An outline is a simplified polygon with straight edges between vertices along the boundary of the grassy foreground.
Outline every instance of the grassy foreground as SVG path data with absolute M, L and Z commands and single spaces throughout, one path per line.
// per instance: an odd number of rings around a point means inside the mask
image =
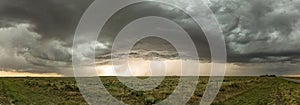
M 86 105 L 87 104 L 81 95 L 77 86 L 74 78 L 0 78 L 0 105 L 9 105 L 11 104 L 20 105 Z M 239 105 L 243 104 L 254 105 L 267 105 L 280 104 L 295 105 L 300 104 L 300 85 L 293 82 L 290 82 L 281 78 L 253 77 L 226 77 L 218 94 L 213 104 L 218 105 Z M 166 77 L 158 87 L 149 91 L 137 91 L 129 88 L 124 85 L 114 77 L 101 77 L 103 84 L 112 96 L 127 104 L 154 104 L 160 102 L 168 97 L 173 91 L 179 83 L 179 77 Z M 198 105 L 203 95 L 209 77 L 200 77 L 198 81 L 185 81 L 183 82 L 198 83 L 197 88 L 187 104 L 194 105 Z M 157 82 L 155 79 L 153 82 Z

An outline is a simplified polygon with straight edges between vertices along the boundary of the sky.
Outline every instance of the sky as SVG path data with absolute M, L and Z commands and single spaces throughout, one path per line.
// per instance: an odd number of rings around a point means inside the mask
M 300 75 L 299 65 L 300 59 L 300 0 L 211 0 L 206 2 L 209 7 L 215 15 L 223 32 L 227 49 L 227 64 L 226 75 L 259 75 L 264 74 L 287 75 Z M 73 76 L 72 65 L 72 44 L 76 27 L 81 17 L 93 0 L 21 0 L 0 0 L 0 76 L 25 75 Z M 122 59 L 123 53 L 112 56 L 110 54 L 111 47 L 118 31 L 130 21 L 143 16 L 154 14 L 167 17 L 171 20 L 181 24 L 183 28 L 188 30 L 189 34 L 196 46 L 199 57 L 193 57 L 201 61 L 200 65 L 204 68 L 202 76 L 209 74 L 210 62 L 210 52 L 208 43 L 203 32 L 193 22 L 190 16 L 183 14 L 178 9 L 155 3 L 139 3 L 141 4 L 132 5 L 121 10 L 114 14 L 107 23 L 100 34 L 98 41 L 81 43 L 77 46 L 84 52 L 79 56 L 83 59 L 92 59 L 91 56 L 95 52 L 96 58 L 97 68 L 99 75 L 115 75 L 112 71 L 118 66 L 111 66 L 110 58 L 117 59 Z M 151 60 L 159 61 L 163 61 L 168 75 L 178 75 L 178 62 L 183 60 L 179 58 L 175 48 L 168 42 L 162 39 L 153 37 L 144 39 L 135 44 L 130 55 L 130 59 L 133 75 L 149 75 L 149 70 L 145 69 Z M 193 13 L 193 9 L 197 7 L 197 3 L 184 2 L 186 0 L 174 0 L 179 5 L 185 5 L 187 10 Z M 197 17 L 198 13 L 194 13 L 192 17 Z M 158 63 L 157 67 L 161 66 Z

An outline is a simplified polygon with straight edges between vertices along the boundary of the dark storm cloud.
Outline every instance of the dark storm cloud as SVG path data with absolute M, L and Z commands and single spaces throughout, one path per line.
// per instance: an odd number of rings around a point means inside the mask
M 92 1 L 93 0 L 47 0 L 43 1 L 39 0 L 0 0 L 0 15 L 1 15 L 0 19 L 2 20 L 2 24 L 8 24 L 13 22 L 16 23 L 28 23 L 34 25 L 33 30 L 37 32 L 43 36 L 42 39 L 47 39 L 52 38 L 60 40 L 67 40 L 71 39 L 72 35 L 82 14 Z
M 262 59 L 257 62 L 274 62 L 297 61 L 295 59 L 299 59 L 300 49 L 298 39 L 300 39 L 299 33 L 300 23 L 300 18 L 299 1 L 261 0 L 253 0 L 249 1 L 233 0 L 228 1 L 218 0 L 212 0 L 209 4 L 219 21 L 222 29 L 223 29 L 227 44 L 228 56 L 228 62 L 255 62 L 257 58 Z M 110 35 L 110 38 L 114 38 L 113 36 L 130 21 L 141 17 L 150 15 L 166 17 L 180 24 L 184 28 L 193 30 L 189 33 L 197 47 L 198 53 L 200 54 L 199 58 L 203 58 L 210 59 L 210 52 L 207 41 L 204 34 L 198 28 L 197 24 L 195 24 L 191 18 L 175 8 L 153 3 L 140 3 L 142 4 L 133 5 L 122 10 L 115 14 L 107 23 L 102 34 L 106 35 Z M 156 42 L 153 39 L 147 42 L 151 43 L 146 47 L 146 40 L 144 48 L 151 48 L 150 46 L 160 48 L 160 45 L 165 45 L 167 44 L 151 45 L 152 41 Z M 191 12 L 193 7 L 197 3 L 186 3 Z M 178 2 L 178 4 L 182 3 L 184 6 L 184 1 L 179 0 L 174 2 Z M 166 50 L 173 49 L 170 47 L 165 47 Z M 289 59 L 279 59 L 286 56 Z M 195 17 L 202 18 L 197 15 L 192 15 Z
M 155 2 L 156 3 L 150 2 L 144 2 L 142 3 L 134 4 L 122 9 L 117 12 L 108 20 L 100 34 L 101 35 L 99 40 L 102 41 L 106 41 L 110 40 L 111 43 L 113 40 L 120 31 L 127 25 L 131 22 L 139 18 L 150 16 L 155 16 L 164 17 L 171 20 L 175 22 L 183 28 L 190 36 L 192 40 L 193 40 L 198 52 L 200 58 L 210 59 L 210 52 L 207 39 L 206 38 L 201 28 L 189 15 L 185 13 L 181 10 L 175 7 L 168 5 L 162 4 Z M 153 57 L 162 57 L 163 54 L 159 55 L 159 51 L 172 51 L 176 52 L 173 47 L 168 43 L 163 43 L 166 42 L 156 38 L 149 38 L 146 40 L 140 41 L 135 48 L 140 49 L 147 50 L 145 51 L 156 50 L 158 54 L 154 54 Z M 183 45 L 186 44 L 182 42 L 183 46 L 187 46 L 188 48 L 188 45 Z M 127 43 L 125 38 L 123 43 Z M 171 56 L 170 59 L 174 59 Z M 195 58 L 193 59 L 197 59 L 199 58 Z M 132 49 L 135 50 L 137 49 Z
M 298 7 L 299 1 L 295 0 L 290 1 L 272 0 L 253 0 L 249 1 L 233 0 L 228 1 L 216 0 L 212 0 L 211 6 L 219 21 L 222 26 L 226 38 L 227 46 L 229 50 L 229 61 L 234 62 L 253 62 L 257 61 L 262 62 L 276 62 L 295 61 L 292 59 L 299 59 L 300 49 L 298 46 L 300 43 L 296 40 L 300 38 L 299 34 L 300 16 L 300 10 Z M 287 57 L 287 59 L 278 60 L 278 59 L 283 57 Z M 271 59 L 270 56 L 277 59 Z
M 77 24 L 81 16 L 85 10 L 92 1 L 90 0 L 48 0 L 44 1 L 38 0 L 0 0 L 0 25 L 1 29 L 0 42 L 1 43 L 0 47 L 1 51 L 0 57 L 1 61 L 0 66 L 3 68 L 10 68 L 23 70 L 38 71 L 44 71 L 44 72 L 56 70 L 60 67 L 70 65 L 71 61 L 71 45 L 73 37 L 74 32 Z
M 55 70 L 63 73 L 66 68 L 70 69 L 73 35 L 78 22 L 80 18 L 92 0 L 0 0 L 0 68 L 9 68 L 39 72 Z M 242 0 L 210 0 L 209 6 L 215 14 L 223 31 L 226 40 L 229 62 L 257 63 L 268 62 L 272 63 L 279 62 L 285 62 L 296 63 L 300 61 L 300 35 L 300 20 L 300 1 L 294 0 L 285 1 L 279 0 L 252 0 L 248 1 Z M 201 59 L 210 60 L 210 52 L 207 40 L 197 24 L 191 18 L 180 10 L 169 6 L 155 3 L 140 3 L 125 8 L 116 13 L 108 22 L 100 34 L 101 35 L 98 42 L 81 43 L 78 47 L 84 52 L 79 56 L 83 59 L 90 59 L 95 49 L 97 61 L 101 64 L 109 63 L 108 59 L 121 57 L 126 54 L 121 53 L 111 56 L 110 49 L 116 34 L 126 25 L 135 19 L 146 16 L 161 16 L 169 18 L 182 26 L 190 35 L 196 46 Z M 155 38 L 148 38 L 137 43 L 130 55 L 131 57 L 149 59 L 153 58 L 170 59 L 178 59 L 178 54 L 172 45 L 165 41 Z M 177 4 L 182 5 L 186 5 L 188 10 L 192 12 L 197 3 L 188 3 L 183 0 L 176 0 Z M 202 17 L 196 13 L 192 16 Z
M 53 40 L 54 41 L 44 42 L 40 41 L 41 37 L 42 36 L 34 32 L 27 30 L 30 26 L 30 24 L 18 24 L 13 27 L 3 28 L 0 29 L 0 35 L 1 33 L 0 40 L 0 57 L 1 61 L 0 64 L 1 68 L 8 68 L 22 71 L 31 72 L 61 72 L 55 70 L 59 70 L 58 68 L 68 65 L 70 61 L 69 59 L 71 55 L 70 54 L 70 49 L 65 47 L 61 46 L 61 42 Z

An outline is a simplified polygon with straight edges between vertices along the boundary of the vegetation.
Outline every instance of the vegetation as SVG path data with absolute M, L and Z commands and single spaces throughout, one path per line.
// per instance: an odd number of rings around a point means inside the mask
M 300 85 L 296 83 L 287 81 L 283 79 L 279 78 L 274 78 L 269 80 L 264 82 L 264 83 L 259 85 L 252 89 L 236 96 L 224 101 L 224 102 L 219 103 L 217 104 L 224 105 L 239 105 L 241 104 L 256 105 L 299 105 L 300 103 Z
M 267 75 L 262 75 L 259 77 L 276 77 L 276 75 L 271 75 L 265 74 Z
M 74 79 L 70 78 L 1 78 L 0 81 L 0 87 L 5 88 L 1 90 L 1 93 L 6 93 L 4 94 L 0 94 L 0 96 L 5 97 L 6 101 L 8 99 L 11 104 L 20 105 L 37 105 L 44 104 L 48 105 L 57 104 L 63 105 L 66 104 L 71 105 L 69 104 L 76 105 L 87 104 L 84 100 L 79 91 L 78 91 L 76 86 L 72 86 L 74 82 L 75 83 Z
M 0 105 L 7 105 L 13 104 L 18 105 L 38 105 L 42 104 L 51 105 L 85 105 L 87 104 L 81 95 L 77 86 L 74 78 L 0 78 Z M 300 84 L 294 83 L 278 77 L 226 77 L 218 94 L 213 103 L 216 105 L 238 105 L 242 104 L 259 105 L 282 104 L 293 105 L 300 104 Z M 137 91 L 125 86 L 115 77 L 101 77 L 102 82 L 111 95 L 127 104 L 144 104 L 148 105 L 158 103 L 165 99 L 172 94 L 179 82 L 179 77 L 166 77 L 158 87 L 148 91 Z M 198 105 L 203 96 L 204 91 L 207 85 L 208 77 L 200 77 L 198 81 L 183 81 L 187 83 L 198 83 L 197 88 L 190 99 L 187 104 L 194 105 Z M 156 79 L 152 80 L 157 83 Z M 189 78 L 188 76 L 183 78 Z M 93 85 L 92 83 L 87 85 Z M 94 89 L 88 89 L 92 91 Z

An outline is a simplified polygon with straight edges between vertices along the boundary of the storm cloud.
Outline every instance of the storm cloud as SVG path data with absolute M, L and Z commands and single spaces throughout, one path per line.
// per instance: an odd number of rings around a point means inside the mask
M 299 59 L 299 41 L 296 41 L 300 38 L 299 34 L 300 16 L 299 1 L 294 0 L 290 1 L 271 0 L 256 0 L 246 1 L 234 0 L 226 1 L 216 0 L 212 0 L 212 5 L 211 7 L 219 21 L 222 26 L 226 39 L 227 44 L 229 51 L 229 60 L 235 62 L 262 61 L 266 62 L 271 61 L 271 62 L 286 61 L 295 61 L 292 59 Z M 282 58 L 286 59 L 278 60 Z
M 44 1 L 38 0 L 0 0 L 0 68 L 4 68 L 30 72 L 51 72 L 64 73 L 64 70 L 70 70 L 72 61 L 72 43 L 75 30 L 78 23 L 82 15 L 88 7 L 94 1 L 90 0 L 48 0 Z M 288 73 L 297 69 L 295 65 L 300 61 L 300 29 L 300 1 L 296 0 L 283 1 L 281 0 L 252 0 L 248 1 L 238 0 L 211 0 L 206 2 L 216 17 L 224 34 L 226 43 L 229 63 L 238 64 L 244 67 L 249 67 L 249 65 L 257 65 L 261 63 L 269 63 L 258 67 L 264 68 L 265 72 L 273 72 L 274 69 L 277 74 L 286 74 L 281 70 L 286 69 Z M 110 55 L 110 50 L 114 39 L 118 32 L 131 21 L 144 16 L 164 16 L 174 21 L 188 31 L 197 48 L 199 56 L 195 58 L 204 61 L 210 61 L 210 52 L 208 42 L 200 27 L 195 23 L 192 18 L 181 11 L 175 8 L 160 4 L 147 2 L 133 5 L 122 9 L 113 15 L 100 33 L 101 38 L 95 42 L 81 43 L 78 47 L 83 50 L 83 54 L 77 55 L 83 59 L 91 59 L 93 53 L 96 53 L 96 60 L 99 65 L 110 63 L 110 58 L 119 59 L 127 53 L 119 53 L 115 55 Z M 138 42 L 132 50 L 129 57 L 148 59 L 179 59 L 177 51 L 169 42 L 158 38 L 147 38 Z M 192 11 L 197 5 L 197 3 L 188 3 L 183 0 L 176 0 L 177 4 L 186 5 L 188 10 Z M 277 69 L 268 67 L 277 63 L 284 63 Z M 196 12 L 192 17 L 200 17 Z
M 47 71 L 54 72 L 60 72 L 56 70 L 60 67 L 69 66 L 71 59 L 71 50 L 73 34 L 75 30 L 77 24 L 85 10 L 92 1 L 72 0 L 66 0 L 62 1 L 58 0 L 48 0 L 44 1 L 36 0 L 26 0 L 22 1 L 14 0 L 0 0 L 0 25 L 1 29 L 0 42 L 1 55 L 0 57 L 1 61 L 0 66 L 3 68 L 9 68 L 32 71 L 47 72 Z

